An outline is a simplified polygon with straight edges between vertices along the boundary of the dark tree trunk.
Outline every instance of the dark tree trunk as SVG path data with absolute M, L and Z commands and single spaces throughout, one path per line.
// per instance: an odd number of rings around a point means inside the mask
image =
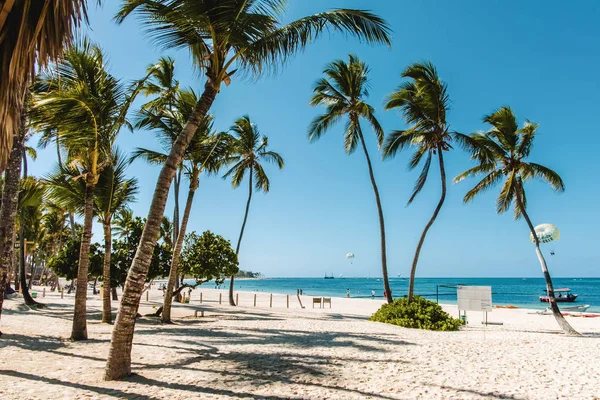
M 414 294 L 414 286 L 417 266 L 422 246 L 429 230 L 435 221 L 444 203 L 446 195 L 446 176 L 442 150 L 439 145 L 437 150 L 438 154 L 440 171 L 441 183 L 442 190 L 440 199 L 430 220 L 429 220 L 422 233 L 416 249 L 411 268 L 409 285 L 408 296 L 408 302 L 412 301 Z
M 110 219 L 103 224 L 105 247 L 105 251 L 103 269 L 103 281 L 104 281 L 102 293 L 103 308 L 102 315 L 102 322 L 110 324 L 112 322 L 111 297 L 110 291 L 111 287 L 110 268 L 112 245 L 112 236 L 111 223 Z
M 253 190 L 253 170 L 250 166 L 249 175 L 249 193 L 245 211 L 245 214 L 238 241 L 236 248 L 236 255 L 240 254 L 239 253 L 241 242 L 246 224 L 248 216 Z M 229 296 L 229 304 L 232 306 L 236 306 L 234 299 L 234 280 L 235 276 L 233 274 L 230 279 Z
M 565 333 L 569 335 L 580 335 L 567 321 L 562 314 L 557 304 L 554 293 L 553 283 L 545 260 L 539 246 L 539 241 L 535 232 L 535 229 L 525 209 L 521 196 L 517 195 L 517 204 L 530 230 L 531 235 L 533 236 L 536 249 L 536 253 L 540 263 L 546 284 L 550 307 L 555 318 L 558 324 L 563 331 Z
M 24 236 L 24 210 L 20 210 L 20 230 L 19 234 L 20 244 L 19 252 L 20 284 L 21 291 L 26 305 L 31 306 L 43 307 L 43 305 L 37 302 L 31 297 L 26 277 L 26 239 Z M 23 179 L 28 178 L 27 157 L 23 148 L 22 160 L 23 162 Z M 30 270 L 33 276 L 33 264 Z
M 0 211 L 0 318 L 1 315 L 6 286 L 9 284 L 9 274 L 12 266 L 16 266 L 14 259 L 15 224 L 18 205 L 19 181 L 21 174 L 21 161 L 24 148 L 25 126 L 25 121 L 23 116 L 18 134 L 14 136 L 12 149 L 5 174 L 5 178 L 2 195 L 2 205 Z M 15 284 L 16 291 L 18 289 Z
M 217 94 L 216 89 L 207 81 L 205 89 L 194 111 L 179 134 L 171 149 L 168 157 L 160 172 L 153 197 L 146 224 L 143 231 L 138 248 L 131 267 L 124 287 L 119 310 L 112 333 L 111 345 L 109 351 L 104 379 L 111 380 L 123 378 L 131 373 L 131 350 L 138 308 L 156 242 L 159 236 L 161 223 L 171 183 L 176 172 L 183 159 L 185 151 L 202 120 L 207 114 Z
M 389 284 L 388 272 L 387 267 L 386 247 L 385 230 L 384 219 L 378 187 L 375 180 L 371 161 L 366 146 L 360 126 L 357 122 L 359 129 L 359 138 L 367 161 L 371 183 L 374 191 L 378 212 L 379 222 L 380 228 L 381 250 L 382 276 L 387 302 L 392 303 L 393 299 L 391 290 Z
M 162 323 L 171 323 L 171 310 L 174 286 L 178 276 L 178 266 L 187 226 L 193 203 L 194 194 L 198 186 L 198 176 L 190 176 L 190 185 L 186 204 L 183 215 L 179 232 L 179 236 L 176 241 L 174 246 L 171 265 L 167 287 L 164 299 L 162 314 Z M 183 287 L 184 285 L 179 286 Z
M 114 301 L 118 301 L 117 287 L 116 289 L 116 287 L 112 287 L 111 290 L 112 296 L 112 300 Z
M 86 302 L 87 298 L 88 271 L 89 261 L 89 254 L 92 235 L 93 215 L 93 199 L 94 185 L 91 181 L 86 184 L 85 202 L 84 221 L 80 252 L 77 280 L 77 287 L 75 297 L 75 303 L 71 339 L 76 341 L 79 340 L 87 340 Z
M 179 197 L 181 177 L 181 173 L 182 169 L 180 167 L 177 174 L 175 174 L 173 183 L 174 187 L 174 199 L 175 205 L 174 203 L 173 225 L 173 229 L 171 241 L 173 244 L 176 242 L 179 235 L 180 226 L 180 222 L 179 215 L 180 217 L 179 206 Z

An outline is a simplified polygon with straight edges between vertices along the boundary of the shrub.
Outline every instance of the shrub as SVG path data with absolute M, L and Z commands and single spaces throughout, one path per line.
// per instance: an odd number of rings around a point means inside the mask
M 369 318 L 370 321 L 381 322 L 392 324 L 408 328 L 424 329 L 438 331 L 457 331 L 461 325 L 461 320 L 452 317 L 447 313 L 443 311 L 442 307 L 436 303 L 425 299 L 419 296 L 414 296 L 413 300 L 410 304 L 406 297 L 397 299 L 390 304 L 385 304 Z

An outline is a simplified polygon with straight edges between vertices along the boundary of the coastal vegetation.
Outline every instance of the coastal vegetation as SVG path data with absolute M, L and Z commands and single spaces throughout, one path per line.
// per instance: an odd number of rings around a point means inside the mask
M 388 304 L 384 304 L 381 308 L 370 317 L 370 321 L 387 323 L 404 327 L 437 331 L 454 331 L 458 330 L 462 324 L 460 320 L 452 317 L 442 309 L 440 305 L 435 302 L 425 299 L 419 296 L 414 296 L 410 301 L 407 297 L 403 298 L 399 298 Z
M 298 53 L 327 33 L 340 34 L 373 45 L 391 46 L 391 28 L 383 18 L 366 10 L 335 9 L 288 21 L 285 0 L 123 0 L 115 21 L 122 23 L 133 16 L 161 49 L 188 50 L 192 64 L 180 68 L 195 68 L 203 76 L 202 88 L 182 88 L 176 76 L 181 61 L 163 56 L 139 74 L 140 78 L 129 83 L 110 72 L 103 49 L 80 33 L 72 39 L 86 13 L 85 1 L 45 0 L 45 6 L 56 10 L 53 20 L 35 6 L 25 9 L 21 0 L 11 7 L 0 5 L 0 122 L 0 168 L 4 169 L 0 215 L 0 316 L 6 288 L 14 281 L 28 306 L 45 307 L 28 293 L 35 280 L 60 290 L 59 277 L 69 280 L 68 292 L 75 290 L 70 339 L 77 341 L 88 339 L 88 284 L 102 284 L 102 323 L 114 324 L 103 379 L 118 380 L 131 374 L 133 340 L 141 297 L 157 278 L 168 278 L 162 305 L 153 316 L 171 324 L 173 302 L 184 290 L 211 281 L 218 284 L 230 279 L 228 302 L 233 307 L 235 277 L 258 278 L 260 273 L 240 270 L 239 256 L 254 192 L 270 192 L 269 163 L 283 170 L 284 156 L 272 150 L 268 137 L 260 133 L 257 120 L 241 113 L 226 132 L 218 132 L 214 123 L 224 119 L 213 105 L 217 98 L 228 104 L 227 87 L 237 78 L 254 79 L 278 72 Z M 565 334 L 577 334 L 561 313 L 556 303 L 551 276 L 527 208 L 525 184 L 532 179 L 543 180 L 557 193 L 566 190 L 560 175 L 550 168 L 528 161 L 539 125 L 527 120 L 520 128 L 511 107 L 501 107 L 483 119 L 490 130 L 466 135 L 449 127 L 450 99 L 447 86 L 431 61 L 414 63 L 401 70 L 402 83 L 384 99 L 383 111 L 399 110 L 406 126 L 386 133 L 373 106 L 383 100 L 370 98 L 369 66 L 355 54 L 327 63 L 306 105 L 325 109 L 308 124 L 308 141 L 315 142 L 342 122 L 344 150 L 349 156 L 358 149 L 364 155 L 378 218 L 379 259 L 386 302 L 369 320 L 411 328 L 445 331 L 459 330 L 461 322 L 445 313 L 439 305 L 421 297 L 414 290 L 418 264 L 426 237 L 441 211 L 447 196 L 446 155 L 458 145 L 477 164 L 454 179 L 454 184 L 474 176 L 484 176 L 464 197 L 464 203 L 503 181 L 496 208 L 499 215 L 513 208 L 516 220 L 523 217 L 532 236 L 554 317 Z M 407 298 L 390 290 L 384 210 L 396 204 L 383 204 L 371 157 L 390 159 L 410 149 L 409 170 L 423 166 L 408 200 L 409 206 L 424 188 L 433 162 L 440 170 L 440 198 L 423 231 L 399 221 L 387 221 L 420 234 L 412 260 Z M 246 206 L 235 249 L 228 238 L 206 231 L 200 235 L 187 230 L 194 210 L 199 210 L 200 180 L 218 175 L 230 181 L 233 189 L 248 183 Z M 160 167 L 145 219 L 131 211 L 143 183 L 128 171 L 131 163 L 142 161 Z M 56 159 L 43 177 L 28 176 L 28 157 L 36 155 L 27 140 L 38 138 L 40 147 L 56 147 Z M 162 150 L 141 146 L 132 150 L 117 147 L 117 136 L 125 130 L 153 132 Z M 369 153 L 364 125 L 373 132 L 378 151 Z M 102 242 L 93 242 L 93 223 L 102 225 Z M 171 186 L 174 198 L 172 219 L 165 217 Z M 119 288 L 123 289 L 116 320 L 111 312 Z M 181 189 L 188 189 L 183 213 L 179 213 Z M 28 24 L 20 25 L 18 15 L 32 12 Z M 133 140 L 143 144 L 145 133 L 136 132 Z M 196 280 L 195 284 L 184 283 L 184 277 Z M 44 67 L 36 77 L 34 66 Z M 406 185 L 407 180 L 399 178 L 398 185 Z

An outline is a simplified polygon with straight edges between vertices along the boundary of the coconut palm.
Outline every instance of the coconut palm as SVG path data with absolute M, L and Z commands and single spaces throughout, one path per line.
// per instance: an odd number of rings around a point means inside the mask
M 441 196 L 432 216 L 427 223 L 420 237 L 414 256 L 411 269 L 408 293 L 408 302 L 412 301 L 414 293 L 414 285 L 417 266 L 421 250 L 427 234 L 437 217 L 444 203 L 446 195 L 446 176 L 443 153 L 452 148 L 451 143 L 453 137 L 460 134 L 449 131 L 449 127 L 446 117 L 448 113 L 450 100 L 447 91 L 447 86 L 438 76 L 435 66 L 430 62 L 410 64 L 402 73 L 402 77 L 410 80 L 401 84 L 398 89 L 387 97 L 385 105 L 385 110 L 400 109 L 409 127 L 403 130 L 395 130 L 389 134 L 382 149 L 383 157 L 388 158 L 394 157 L 398 151 L 413 148 L 414 152 L 409 164 L 409 170 L 416 168 L 425 157 L 423 168 L 416 182 L 408 202 L 409 206 L 425 185 L 433 157 L 437 156 L 439 166 L 441 183 Z
M 280 20 L 287 7 L 288 0 L 125 0 L 116 18 L 119 23 L 133 14 L 138 14 L 149 34 L 164 48 L 190 50 L 194 64 L 207 76 L 204 90 L 192 114 L 179 134 L 159 175 L 147 221 L 139 246 L 139 252 L 132 265 L 112 336 L 105 376 L 107 380 L 117 379 L 130 374 L 131 356 L 131 347 L 135 324 L 135 317 L 152 255 L 152 249 L 158 237 L 160 224 L 172 179 L 183 159 L 185 151 L 200 123 L 207 114 L 223 84 L 228 85 L 235 73 L 259 76 L 266 71 L 273 71 L 284 65 L 291 57 L 326 32 L 335 31 L 353 35 L 366 42 L 390 44 L 389 29 L 385 21 L 371 12 L 356 10 L 334 10 L 305 17 L 284 25 Z
M 371 182 L 375 196 L 378 211 L 380 231 L 382 272 L 385 292 L 387 301 L 392 303 L 392 295 L 388 278 L 384 219 L 379 192 L 375 179 L 371 162 L 365 142 L 360 122 L 361 118 L 367 121 L 373 129 L 379 146 L 383 144 L 384 132 L 375 116 L 374 108 L 365 102 L 368 92 L 368 74 L 369 70 L 366 64 L 359 60 L 357 56 L 350 54 L 348 64 L 343 60 L 337 60 L 327 65 L 323 72 L 325 77 L 318 80 L 313 90 L 314 94 L 310 102 L 311 107 L 322 106 L 327 108 L 325 113 L 315 118 L 309 126 L 308 137 L 309 141 L 316 141 L 344 117 L 348 118 L 344 133 L 344 147 L 347 154 L 354 153 L 356 146 L 360 143 L 366 158 Z
M 526 210 L 527 203 L 524 185 L 527 181 L 536 178 L 547 183 L 557 192 L 564 192 L 564 185 L 562 179 L 556 172 L 551 169 L 528 160 L 539 125 L 527 120 L 520 129 L 513 111 L 505 106 L 484 117 L 483 121 L 491 125 L 491 130 L 472 134 L 469 147 L 472 157 L 479 164 L 457 176 L 454 180 L 455 184 L 469 177 L 484 175 L 483 179 L 467 192 L 464 198 L 465 203 L 472 201 L 474 197 L 505 179 L 497 200 L 496 209 L 499 214 L 508 211 L 514 203 L 514 212 L 515 220 L 524 217 L 534 241 L 537 254 L 545 280 L 551 309 L 556 320 L 566 334 L 578 334 L 561 314 L 556 302 L 552 280 L 544 257 L 539 246 L 539 241 L 532 223 Z
M 207 116 L 201 123 L 186 152 L 185 159 L 183 165 L 186 175 L 189 180 L 189 190 L 178 236 L 173 248 L 173 252 L 167 288 L 165 294 L 161 320 L 166 323 L 171 322 L 171 306 L 177 277 L 180 258 L 195 193 L 199 185 L 199 179 L 202 172 L 206 172 L 210 174 L 216 174 L 223 164 L 224 157 L 230 148 L 231 137 L 227 134 L 213 134 L 212 129 L 212 116 Z M 192 107 L 187 111 L 191 112 L 197 101 L 197 97 L 193 91 L 182 93 L 181 99 Z M 178 108 L 185 113 L 182 107 Z
M 11 268 L 16 271 L 16 265 L 14 265 L 14 244 L 16 219 L 18 208 L 19 187 L 26 136 L 26 113 L 22 112 L 21 121 L 19 125 L 19 134 L 15 136 L 4 179 L 2 191 L 2 205 L 0 211 L 0 317 L 2 310 L 5 290 L 9 280 L 9 271 Z
M 179 83 L 175 78 L 175 61 L 169 57 L 161 57 L 155 65 L 149 66 L 148 70 L 151 71 L 150 77 L 142 89 L 142 94 L 146 96 L 155 96 L 155 98 L 144 104 L 138 114 L 138 118 L 135 128 L 149 128 L 156 132 L 160 141 L 165 149 L 164 156 L 158 161 L 152 157 L 152 153 L 148 150 L 148 154 L 139 154 L 145 157 L 148 162 L 162 164 L 168 155 L 169 151 L 186 121 L 187 117 L 182 122 L 176 110 L 176 103 L 179 97 Z M 176 242 L 179 231 L 180 222 L 179 201 L 180 185 L 183 170 L 181 165 L 173 178 L 174 198 L 174 205 L 172 242 Z
M 235 121 L 234 125 L 230 129 L 233 134 L 233 138 L 230 149 L 230 154 L 227 158 L 226 162 L 234 165 L 224 174 L 223 179 L 231 177 L 232 187 L 236 188 L 240 186 L 245 176 L 246 172 L 248 173 L 248 199 L 246 205 L 244 217 L 240 233 L 236 247 L 236 255 L 239 255 L 241 242 L 246 224 L 251 200 L 253 192 L 253 186 L 258 191 L 268 193 L 270 189 L 270 182 L 261 162 L 276 163 L 280 170 L 284 168 L 284 160 L 278 153 L 268 150 L 268 136 L 261 136 L 257 126 L 251 122 L 249 116 L 245 116 Z M 230 305 L 235 306 L 233 295 L 234 285 L 234 275 L 230 277 L 229 296 L 229 301 Z
M 102 322 L 107 323 L 112 323 L 110 289 L 110 268 L 112 237 L 113 216 L 120 210 L 125 208 L 130 203 L 134 201 L 138 191 L 138 180 L 135 178 L 126 178 L 126 170 L 129 163 L 124 154 L 116 149 L 113 152 L 112 161 L 102 170 L 97 184 L 95 188 L 94 199 L 97 214 L 99 219 L 103 226 L 104 238 L 104 251 L 103 278 L 104 284 Z
M 82 19 L 87 19 L 86 8 L 87 0 L 7 0 L 0 3 L 0 73 L 0 122 L 0 171 L 3 171 L 8 159 L 14 136 L 18 136 L 19 124 L 26 91 L 33 76 L 36 65 L 44 67 L 49 60 L 56 60 L 73 37 L 73 29 L 78 27 Z
M 86 302 L 89 256 L 94 212 L 94 191 L 102 170 L 111 163 L 111 151 L 114 141 L 122 126 L 127 124 L 126 115 L 129 108 L 148 76 L 134 83 L 129 87 L 108 72 L 104 63 L 104 56 L 101 49 L 84 38 L 67 50 L 64 57 L 55 67 L 59 72 L 61 82 L 59 86 L 52 71 L 42 78 L 42 84 L 46 86 L 36 95 L 33 103 L 40 120 L 34 125 L 41 131 L 53 129 L 61 131 L 61 143 L 67 150 L 67 162 L 70 168 L 78 169 L 80 180 L 85 181 L 84 220 L 77 280 L 77 290 L 75 300 L 75 308 L 71 338 L 75 340 L 87 339 Z

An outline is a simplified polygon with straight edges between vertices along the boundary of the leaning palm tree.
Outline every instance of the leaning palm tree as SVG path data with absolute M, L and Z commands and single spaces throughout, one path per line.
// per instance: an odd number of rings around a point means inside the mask
M 181 222 L 178 238 L 174 245 L 169 277 L 162 312 L 162 321 L 166 323 L 170 322 L 171 306 L 174 295 L 174 289 L 178 274 L 180 258 L 188 223 L 192 208 L 195 193 L 199 186 L 200 180 L 200 175 L 204 172 L 208 174 L 216 174 L 224 164 L 225 157 L 230 150 L 231 136 L 225 133 L 216 134 L 212 130 L 212 116 L 207 116 L 201 124 L 198 131 L 187 149 L 183 166 L 189 182 L 188 194 Z M 190 99 L 195 99 L 194 92 L 188 93 Z M 186 286 L 182 285 L 179 291 Z
M 430 62 L 412 64 L 403 71 L 402 77 L 411 79 L 401 84 L 396 91 L 389 95 L 386 100 L 385 109 L 389 110 L 399 108 L 409 126 L 407 129 L 392 131 L 386 140 L 382 152 L 384 158 L 394 157 L 398 151 L 404 150 L 410 147 L 414 148 L 414 153 L 409 163 L 409 170 L 415 169 L 425 157 L 422 171 L 416 182 L 408 202 L 409 206 L 425 185 L 433 157 L 437 155 L 439 165 L 441 184 L 441 196 L 432 216 L 426 225 L 420 237 L 414 256 L 410 273 L 408 296 L 409 303 L 413 299 L 416 270 L 421 250 L 427 234 L 437 217 L 444 203 L 446 195 L 446 176 L 443 153 L 453 148 L 450 143 L 454 135 L 461 135 L 450 131 L 446 118 L 449 108 L 450 101 L 447 92 L 447 86 L 438 76 L 435 66 Z
M 137 178 L 126 178 L 126 170 L 129 163 L 124 154 L 117 149 L 113 149 L 112 159 L 105 168 L 101 171 L 98 182 L 95 188 L 94 197 L 96 212 L 103 227 L 104 237 L 104 251 L 103 278 L 104 284 L 102 322 L 110 324 L 112 322 L 110 284 L 110 270 L 113 216 L 122 209 L 126 208 L 128 204 L 134 201 L 139 189 Z
M 153 157 L 155 152 L 148 150 L 140 155 L 152 164 L 162 164 L 168 155 L 169 151 L 186 121 L 189 115 L 182 121 L 178 112 L 177 104 L 180 94 L 179 83 L 175 78 L 175 61 L 169 57 L 161 57 L 157 63 L 148 67 L 151 72 L 150 77 L 142 89 L 142 95 L 155 97 L 141 106 L 135 126 L 137 129 L 148 128 L 156 132 L 159 140 L 165 149 L 165 153 L 157 152 L 159 159 Z M 181 177 L 184 170 L 180 167 L 173 180 L 174 201 L 172 242 L 176 241 L 178 236 L 180 223 L 179 200 Z
M 480 163 L 457 176 L 454 180 L 455 184 L 471 176 L 484 175 L 483 179 L 467 192 L 464 198 L 465 203 L 472 201 L 474 197 L 495 185 L 505 178 L 501 191 L 497 199 L 497 210 L 499 214 L 508 211 L 514 203 L 514 213 L 515 219 L 524 218 L 527 224 L 535 244 L 536 251 L 546 283 L 547 291 L 553 315 L 564 332 L 568 334 L 578 334 L 565 319 L 559 309 L 556 302 L 552 280 L 544 257 L 539 246 L 539 241 L 533 225 L 526 210 L 527 204 L 524 183 L 532 179 L 536 178 L 546 182 L 557 192 L 564 192 L 564 185 L 562 179 L 555 171 L 539 164 L 527 161 L 539 125 L 526 121 L 522 128 L 518 127 L 516 118 L 512 110 L 505 106 L 485 117 L 483 121 L 491 125 L 491 129 L 486 132 L 473 133 L 468 144 L 473 159 Z
M 148 76 L 132 84 L 129 88 L 107 71 L 102 50 L 84 38 L 70 48 L 62 60 L 54 67 L 60 74 L 49 73 L 40 80 L 45 87 L 38 91 L 33 103 L 40 120 L 34 125 L 41 131 L 53 129 L 61 131 L 61 143 L 67 150 L 67 163 L 69 167 L 78 169 L 81 180 L 85 181 L 84 218 L 84 227 L 82 235 L 75 302 L 75 308 L 71 338 L 75 340 L 87 339 L 86 302 L 89 256 L 94 214 L 94 192 L 102 169 L 111 163 L 111 151 L 114 141 L 122 126 L 128 123 L 125 117 L 129 108 Z M 60 75 L 60 86 L 56 80 L 56 75 Z
M 253 186 L 258 191 L 268 193 L 270 189 L 270 181 L 261 163 L 262 161 L 276 163 L 281 170 L 284 166 L 284 160 L 278 153 L 268 150 L 268 137 L 261 136 L 255 124 L 251 122 L 249 116 L 245 116 L 235 121 L 234 125 L 230 129 L 233 133 L 234 137 L 230 149 L 230 154 L 225 162 L 234 164 L 226 173 L 223 178 L 231 177 L 232 187 L 236 188 L 240 186 L 245 176 L 246 172 L 248 173 L 248 195 L 243 222 L 236 247 L 236 255 L 239 254 L 240 246 L 247 220 L 251 200 L 253 192 Z M 229 301 L 230 305 L 235 306 L 233 294 L 234 288 L 234 275 L 230 277 L 229 296 Z
M 45 66 L 49 60 L 56 60 L 73 37 L 74 28 L 78 27 L 82 19 L 87 20 L 86 8 L 87 0 L 7 0 L 0 3 L 0 73 L 0 122 L 0 171 L 4 171 L 9 155 L 13 138 L 18 132 L 21 115 L 24 103 L 25 93 L 33 77 L 36 65 Z
M 323 106 L 327 108 L 325 113 L 315 118 L 309 126 L 308 137 L 309 141 L 316 141 L 328 130 L 344 117 L 348 118 L 344 133 L 344 147 L 347 154 L 353 153 L 359 143 L 363 149 L 366 159 L 371 182 L 375 196 L 378 211 L 380 231 L 382 274 L 387 302 L 392 303 L 392 295 L 388 278 L 384 219 L 379 192 L 375 179 L 371 162 L 365 142 L 360 122 L 361 118 L 367 121 L 373 129 L 377 139 L 378 146 L 382 145 L 384 138 L 384 132 L 374 113 L 374 108 L 364 101 L 368 94 L 368 67 L 354 55 L 349 55 L 349 62 L 337 60 L 327 65 L 323 72 L 326 77 L 318 80 L 313 90 L 314 94 L 310 102 L 310 106 Z
M 183 159 L 185 151 L 200 123 L 207 114 L 223 84 L 229 85 L 234 73 L 259 76 L 266 71 L 273 71 L 284 65 L 292 56 L 328 31 L 335 31 L 353 35 L 366 42 L 390 44 L 389 28 L 383 19 L 367 11 L 342 9 L 325 12 L 301 18 L 284 25 L 281 18 L 287 7 L 288 0 L 124 0 L 122 8 L 116 18 L 119 23 L 133 14 L 138 14 L 149 34 L 164 48 L 189 49 L 194 63 L 207 76 L 204 90 L 192 114 L 173 145 L 159 175 L 148 217 L 125 287 L 122 301 L 113 332 L 104 379 L 111 380 L 129 375 L 131 371 L 131 349 L 135 325 L 135 317 L 152 256 L 152 250 L 158 238 L 160 224 L 172 179 Z

